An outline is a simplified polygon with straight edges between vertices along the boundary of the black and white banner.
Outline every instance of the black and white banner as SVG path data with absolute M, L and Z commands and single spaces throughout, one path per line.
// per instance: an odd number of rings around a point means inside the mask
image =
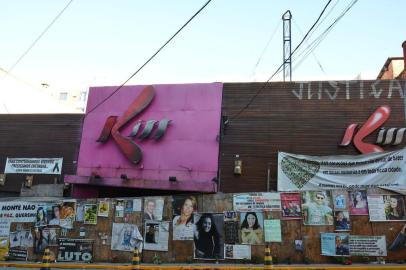
M 63 158 L 7 158 L 4 174 L 8 174 L 61 174 Z
M 278 191 L 324 190 L 354 188 L 355 189 L 378 188 L 384 188 L 394 190 L 401 190 L 406 188 L 406 166 L 406 148 L 396 151 L 352 156 L 348 155 L 338 156 L 312 156 L 298 155 L 281 152 L 278 153 Z
M 59 239 L 58 257 L 57 260 L 60 261 L 79 261 L 90 262 L 92 261 L 93 247 L 93 239 L 70 239 L 64 238 L 66 239 Z

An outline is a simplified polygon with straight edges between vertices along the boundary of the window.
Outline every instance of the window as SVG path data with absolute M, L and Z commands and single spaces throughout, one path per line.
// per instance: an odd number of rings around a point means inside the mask
M 85 102 L 86 101 L 87 93 L 86 91 L 82 91 L 81 93 L 80 91 L 80 99 L 78 100 Z
M 68 93 L 66 92 L 60 92 L 59 99 L 60 100 L 66 101 L 68 96 Z

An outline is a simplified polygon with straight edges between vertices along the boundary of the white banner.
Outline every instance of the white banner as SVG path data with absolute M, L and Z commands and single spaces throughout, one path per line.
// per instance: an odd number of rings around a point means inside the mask
M 350 235 L 349 242 L 350 254 L 353 256 L 387 256 L 386 241 L 385 236 L 364 236 Z
M 385 188 L 394 190 L 406 188 L 406 166 L 406 148 L 397 151 L 380 153 L 375 153 L 364 155 L 348 156 L 313 156 L 297 155 L 281 152 L 278 153 L 278 191 L 326 190 L 352 188 L 356 189 L 377 188 Z
M 251 258 L 251 246 L 249 245 L 231 245 L 225 244 L 224 251 L 224 258 L 227 259 L 246 259 L 250 260 Z
M 14 201 L 8 202 L 0 202 L 0 237 L 8 237 L 9 235 L 10 226 L 11 222 L 35 222 L 36 218 L 37 207 L 38 207 L 37 203 L 30 202 Z
M 17 174 L 61 174 L 63 158 L 7 158 L 4 174 L 10 174 L 14 173 Z
M 257 193 L 237 194 L 233 195 L 233 203 L 234 211 L 251 211 L 255 210 L 274 211 L 281 211 L 281 202 L 280 193 L 274 193 L 266 192 L 264 193 Z

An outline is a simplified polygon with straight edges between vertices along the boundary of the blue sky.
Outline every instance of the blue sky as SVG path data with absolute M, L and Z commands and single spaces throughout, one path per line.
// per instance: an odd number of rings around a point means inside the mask
M 207 0 L 159 0 L 123 0 L 119 1 L 95 0 L 74 0 L 72 4 L 36 45 L 12 71 L 13 75 L 36 86 L 44 82 L 60 90 L 81 89 L 94 85 L 120 85 L 196 11 L 201 7 Z M 282 62 L 282 35 L 281 16 L 287 9 L 291 10 L 293 17 L 292 31 L 293 47 L 298 43 L 302 36 L 296 25 L 304 32 L 312 25 L 327 1 L 315 0 L 302 1 L 298 0 L 213 0 L 201 14 L 190 24 L 145 68 L 129 84 L 147 84 L 227 81 L 265 81 Z M 293 80 L 336 79 L 354 79 L 360 72 L 367 77 L 376 76 L 388 56 L 402 56 L 401 44 L 406 38 L 405 15 L 406 1 L 398 0 L 379 1 L 375 0 L 360 0 L 338 24 L 314 52 L 324 69 L 324 74 L 311 54 L 293 73 Z M 13 1 L 2 0 L 0 11 L 1 25 L 0 68 L 8 70 L 25 50 L 68 2 L 59 0 Z M 339 2 L 311 38 L 317 37 L 352 0 L 333 0 L 330 7 Z M 263 49 L 275 29 L 277 30 L 258 66 L 254 68 Z

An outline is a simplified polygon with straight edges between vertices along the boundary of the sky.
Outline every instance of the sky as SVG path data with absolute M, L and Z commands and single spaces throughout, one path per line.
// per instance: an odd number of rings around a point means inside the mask
M 205 0 L 122 0 L 118 1 L 96 0 L 74 0 L 68 8 L 10 73 L 13 78 L 33 87 L 40 88 L 42 83 L 46 83 L 56 91 L 84 90 L 91 86 L 120 85 L 136 70 L 207 1 Z M 289 9 L 292 14 L 292 48 L 296 46 L 317 18 L 327 1 L 323 0 L 214 0 L 159 54 L 139 73 L 127 85 L 146 84 L 217 82 L 237 82 L 266 81 L 282 63 L 282 14 Z M 293 80 L 353 79 L 360 74 L 366 79 L 374 79 L 389 56 L 402 56 L 401 44 L 406 38 L 405 20 L 406 0 L 359 0 L 333 29 L 313 53 L 296 67 L 300 59 L 293 58 Z M 0 50 L 0 69 L 7 71 L 67 4 L 70 0 L 22 0 L 18 1 L 0 0 L 1 35 Z M 352 0 L 333 0 L 326 12 L 323 21 L 310 38 L 309 42 L 318 37 Z M 277 76 L 272 80 L 281 80 L 282 76 Z M 305 48 L 308 43 L 304 43 L 301 48 Z

